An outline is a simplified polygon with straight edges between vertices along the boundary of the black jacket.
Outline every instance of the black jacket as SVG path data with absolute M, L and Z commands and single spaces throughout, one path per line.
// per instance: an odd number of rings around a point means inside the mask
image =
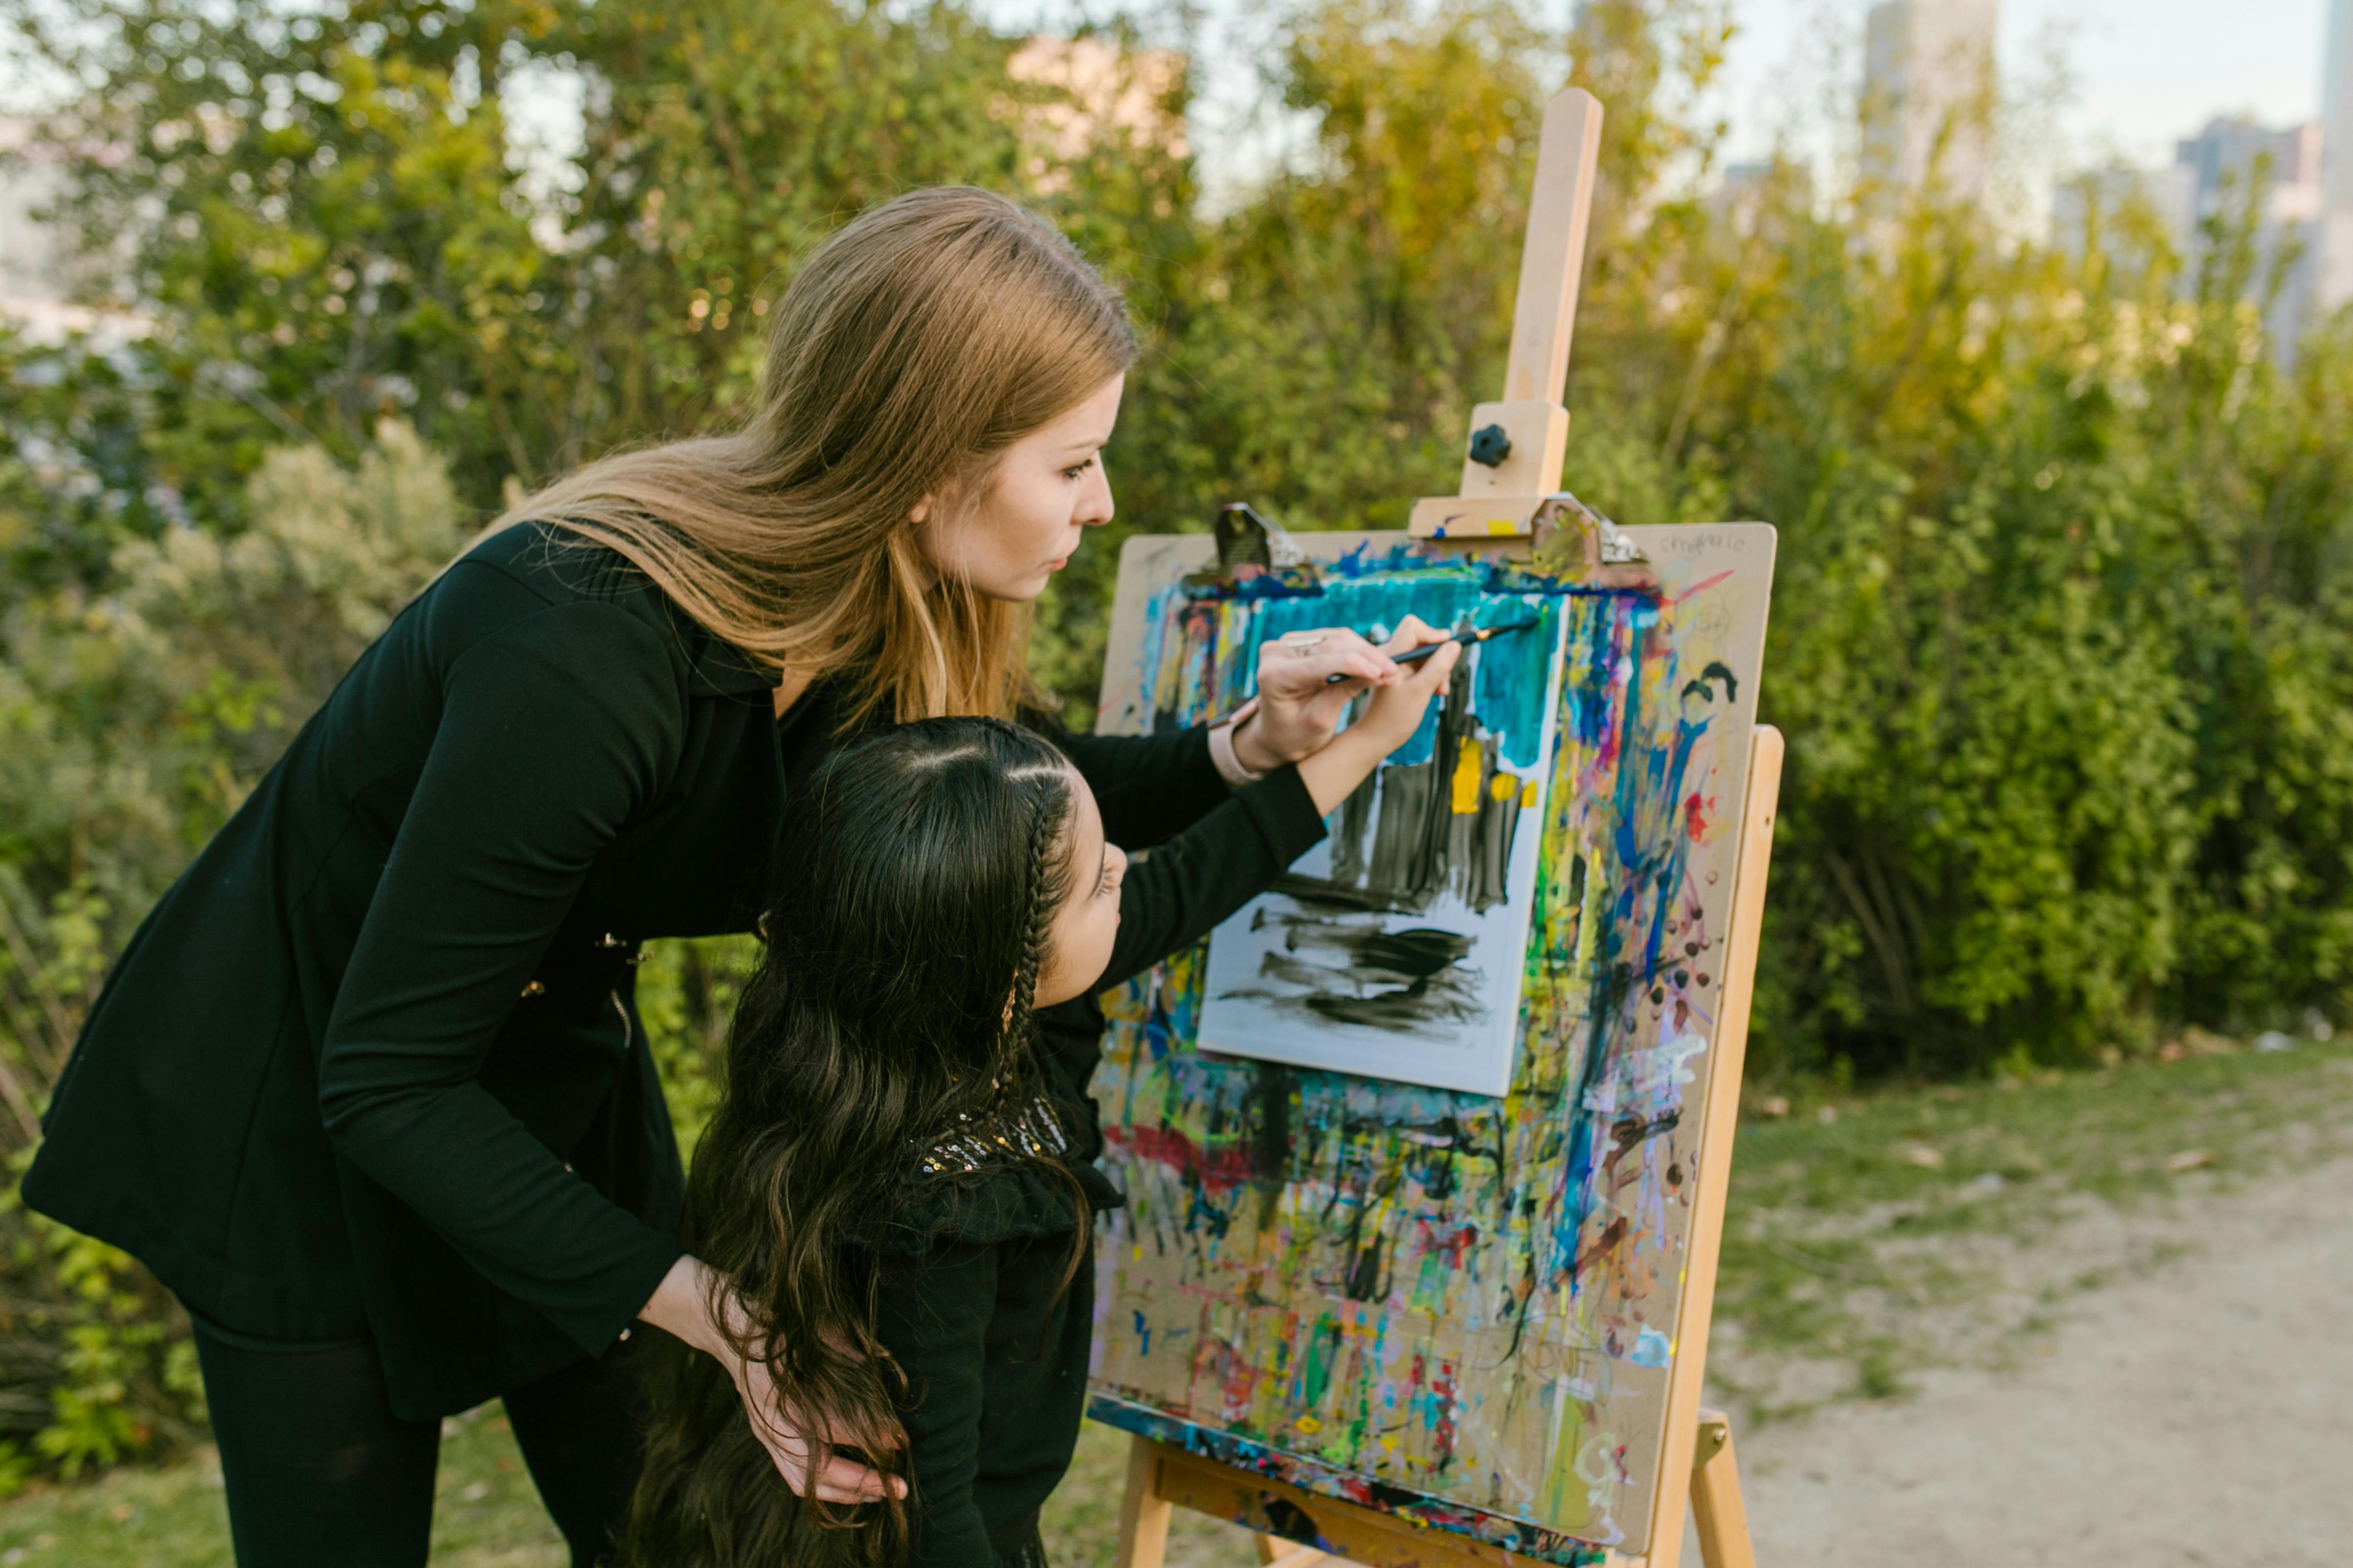
M 116 965 L 58 1089 L 24 1193 L 32 1207 L 137 1255 L 196 1313 L 235 1332 L 281 1340 L 375 1339 L 399 1412 L 415 1418 L 458 1411 L 608 1346 L 677 1258 L 680 1158 L 632 999 L 632 961 L 642 940 L 748 930 L 791 788 L 833 743 L 835 710 L 820 690 L 776 721 L 767 679 L 691 622 L 621 558 L 532 525 L 487 540 L 419 596 L 358 662 L 237 813 L 150 914 Z M 1155 844 L 1229 798 L 1198 730 L 1137 739 L 1061 738 L 1100 797 L 1109 837 L 1131 847 Z

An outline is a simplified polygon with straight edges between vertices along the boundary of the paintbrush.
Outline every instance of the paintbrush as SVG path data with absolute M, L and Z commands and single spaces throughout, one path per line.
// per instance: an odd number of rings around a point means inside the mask
M 1538 619 L 1529 618 L 1460 632 L 1444 641 L 1428 644 L 1394 657 L 1393 662 L 1399 666 L 1415 664 L 1430 657 L 1450 645 L 1474 645 L 1502 635 L 1536 628 L 1541 624 Z M 1343 673 L 1335 673 L 1327 678 L 1326 685 L 1336 684 L 1354 678 Z

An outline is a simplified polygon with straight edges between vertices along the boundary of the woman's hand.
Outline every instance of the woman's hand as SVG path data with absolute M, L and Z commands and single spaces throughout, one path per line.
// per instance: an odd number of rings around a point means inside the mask
M 886 1495 L 904 1495 L 906 1483 L 834 1452 L 832 1432 L 822 1413 L 789 1409 L 780 1402 L 765 1363 L 743 1356 L 735 1348 L 748 1324 L 732 1291 L 723 1296 L 735 1318 L 732 1338 L 711 1316 L 713 1273 L 696 1258 L 681 1256 L 638 1316 L 717 1359 L 734 1383 L 751 1426 L 794 1494 L 840 1503 L 873 1502 Z
M 1298 764 L 1299 773 L 1319 811 L 1327 815 L 1362 784 L 1388 754 L 1409 739 L 1421 722 L 1430 699 L 1444 689 L 1461 656 L 1461 645 L 1446 646 L 1417 666 L 1388 666 L 1394 679 L 1376 689 L 1364 712 L 1338 737 Z M 1409 616 L 1379 652 L 1390 656 L 1434 642 L 1448 642 L 1449 635 Z
M 1292 633 L 1262 645 L 1259 650 L 1255 707 L 1237 725 L 1232 737 L 1237 762 L 1252 772 L 1261 772 L 1311 756 L 1327 745 L 1350 702 L 1368 687 L 1391 686 L 1403 673 L 1382 653 L 1352 629 L 1329 628 Z M 1409 627 L 1429 629 L 1410 616 L 1398 630 L 1401 637 Z M 1328 680 L 1335 673 L 1348 678 L 1335 685 Z M 1392 637 L 1391 647 L 1413 647 Z

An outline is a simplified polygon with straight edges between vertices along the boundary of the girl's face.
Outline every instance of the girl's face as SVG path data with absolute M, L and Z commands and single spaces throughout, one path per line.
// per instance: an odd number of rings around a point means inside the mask
M 919 546 L 934 572 L 962 579 L 987 598 L 1021 603 L 1036 599 L 1078 548 L 1086 527 L 1109 523 L 1113 514 L 1113 500 L 1100 453 L 1111 437 L 1124 387 L 1124 375 L 1112 378 L 1071 409 L 1006 448 L 976 504 L 960 507 L 929 495 L 913 510 Z
M 1100 810 L 1089 786 L 1073 772 L 1071 777 L 1074 796 L 1068 842 L 1069 888 L 1050 928 L 1048 953 L 1036 983 L 1035 1005 L 1042 1007 L 1079 996 L 1091 989 L 1106 969 L 1120 921 L 1120 888 L 1128 864 L 1124 852 L 1105 841 Z

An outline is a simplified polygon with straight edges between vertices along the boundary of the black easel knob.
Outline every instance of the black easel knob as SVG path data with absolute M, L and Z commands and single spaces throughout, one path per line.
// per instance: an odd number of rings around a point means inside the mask
M 1509 456 L 1514 444 L 1501 424 L 1492 424 L 1476 430 L 1470 438 L 1469 456 L 1471 460 L 1490 468 L 1499 467 Z

